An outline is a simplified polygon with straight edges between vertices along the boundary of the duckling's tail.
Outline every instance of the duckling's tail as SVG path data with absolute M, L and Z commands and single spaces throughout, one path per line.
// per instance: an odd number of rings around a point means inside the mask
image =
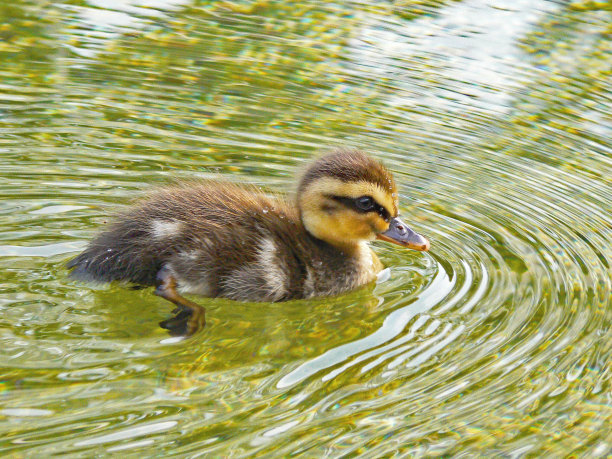
M 98 282 L 125 281 L 142 285 L 154 285 L 157 272 L 162 268 L 164 250 L 152 243 L 146 232 L 137 230 L 133 227 L 129 228 L 116 226 L 97 236 L 83 252 L 66 264 L 67 268 L 72 269 L 70 277 L 81 281 Z

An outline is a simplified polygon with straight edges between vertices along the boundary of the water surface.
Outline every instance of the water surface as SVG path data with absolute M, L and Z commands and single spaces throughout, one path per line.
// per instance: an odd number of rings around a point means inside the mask
M 477 0 L 417 2 L 209 2 L 196 0 L 60 1 L 13 0 L 0 7 L 0 214 L 0 453 L 7 455 L 141 455 L 234 457 L 299 454 L 312 457 L 415 455 L 606 456 L 612 449 L 611 358 L 612 136 L 612 12 L 606 2 L 576 2 Z M 400 185 L 402 216 L 432 241 L 431 253 L 416 253 L 377 243 L 376 250 L 390 270 L 377 284 L 337 297 L 277 304 L 255 304 L 198 298 L 208 311 L 208 328 L 188 341 L 171 340 L 156 324 L 169 316 L 170 306 L 149 291 L 80 284 L 67 279 L 64 263 L 77 253 L 113 212 L 154 185 L 176 178 L 219 176 L 241 182 L 249 181 L 277 193 L 293 189 L 293 173 L 317 153 L 335 146 L 359 147 L 384 160 Z

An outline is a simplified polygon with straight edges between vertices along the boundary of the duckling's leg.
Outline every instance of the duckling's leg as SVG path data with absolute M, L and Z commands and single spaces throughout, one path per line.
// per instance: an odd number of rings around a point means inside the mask
M 181 296 L 176 290 L 177 282 L 168 269 L 164 267 L 157 273 L 156 282 L 157 287 L 154 293 L 159 296 L 173 303 L 178 307 L 173 310 L 175 317 L 163 321 L 158 324 L 163 328 L 168 329 L 171 335 L 176 336 L 190 336 L 205 326 L 205 309 L 201 306 Z

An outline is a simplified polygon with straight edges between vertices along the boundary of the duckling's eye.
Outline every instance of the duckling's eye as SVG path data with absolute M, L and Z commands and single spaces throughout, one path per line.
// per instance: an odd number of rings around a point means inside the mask
M 374 210 L 374 199 L 368 196 L 363 196 L 358 198 L 355 201 L 357 208 L 363 211 L 369 211 Z

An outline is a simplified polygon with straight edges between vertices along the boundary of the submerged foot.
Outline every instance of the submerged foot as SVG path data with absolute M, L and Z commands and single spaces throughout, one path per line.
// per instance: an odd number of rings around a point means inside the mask
M 159 322 L 160 327 L 167 329 L 172 336 L 190 336 L 206 326 L 204 308 L 196 309 L 178 307 L 172 312 L 176 315 L 169 319 Z
M 194 333 L 193 325 L 189 324 L 192 314 L 191 310 L 176 308 L 173 312 L 175 316 L 159 322 L 160 327 L 168 330 L 171 336 L 188 336 Z
M 177 306 L 173 311 L 174 317 L 160 322 L 159 325 L 163 328 L 168 330 L 172 336 L 188 336 L 192 335 L 205 326 L 205 309 L 193 302 L 181 296 L 176 290 L 176 281 L 167 269 L 162 268 L 157 275 L 157 287 L 153 293 L 173 303 Z

